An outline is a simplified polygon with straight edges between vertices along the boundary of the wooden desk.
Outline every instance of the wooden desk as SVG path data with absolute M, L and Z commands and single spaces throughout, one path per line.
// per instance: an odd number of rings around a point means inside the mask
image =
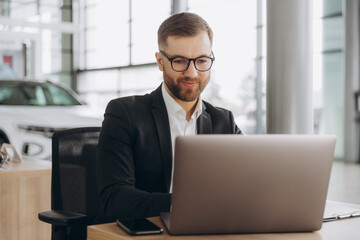
M 12 163 L 4 164 L 0 171 L 0 240 L 49 240 L 51 237 L 51 226 L 38 220 L 38 212 L 51 209 L 51 161 L 24 159 L 22 163 Z
M 164 233 L 160 235 L 152 235 L 132 237 L 126 233 L 114 223 L 105 224 L 89 226 L 88 229 L 88 240 L 131 240 L 135 239 L 140 240 L 155 240 L 179 239 L 194 240 L 203 239 L 216 240 L 214 239 L 223 240 L 249 240 L 253 239 L 260 240 L 264 239 L 269 240 L 274 239 L 279 240 L 284 239 L 295 240 L 337 240 L 341 239 L 352 240 L 358 240 L 360 235 L 360 218 L 356 218 L 324 223 L 320 231 L 307 233 L 291 233 L 269 234 L 240 234 L 218 235 L 200 235 L 178 236 L 169 235 L 163 225 L 159 217 L 149 219 L 164 229 Z

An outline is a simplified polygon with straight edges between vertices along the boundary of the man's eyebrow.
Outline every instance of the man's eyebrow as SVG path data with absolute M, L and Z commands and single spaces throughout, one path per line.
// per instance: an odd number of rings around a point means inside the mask
M 176 54 L 172 55 L 168 54 L 170 55 L 169 58 L 173 58 L 180 57 L 182 58 L 193 59 L 191 58 L 180 55 L 174 55 Z M 211 58 L 211 55 L 213 54 L 207 55 L 208 54 L 203 54 L 194 58 L 195 59 L 201 57 L 207 57 Z

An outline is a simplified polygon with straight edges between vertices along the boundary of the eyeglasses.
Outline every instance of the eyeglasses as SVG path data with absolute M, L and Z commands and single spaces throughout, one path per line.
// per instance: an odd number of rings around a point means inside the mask
M 167 56 L 164 52 L 160 51 L 159 51 L 162 55 L 166 57 L 171 63 L 172 69 L 177 72 L 183 72 L 187 70 L 189 67 L 192 60 L 197 71 L 204 72 L 209 71 L 212 66 L 213 62 L 216 59 L 212 51 L 212 53 L 213 57 L 201 56 L 196 58 L 192 58 L 192 59 L 184 57 L 178 56 L 171 58 Z

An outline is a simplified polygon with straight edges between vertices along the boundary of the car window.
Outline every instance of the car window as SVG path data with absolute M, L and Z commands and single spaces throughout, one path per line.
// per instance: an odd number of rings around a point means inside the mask
M 0 85 L 0 103 L 4 102 L 6 99 L 10 98 L 12 92 L 11 89 L 10 89 L 6 87 L 1 87 Z
M 54 86 L 49 85 L 49 86 L 43 88 L 44 91 L 48 101 L 49 106 L 50 105 L 61 105 L 65 106 L 72 105 L 79 105 L 80 103 L 68 93 L 68 92 L 61 88 Z
M 35 90 L 36 100 L 36 105 L 46 105 L 47 103 L 45 95 L 43 89 L 41 87 L 37 86 Z
M 51 84 L 37 84 L 11 83 L 7 82 L 3 83 L 0 82 L 0 105 L 23 105 L 44 106 L 48 105 L 55 106 L 61 106 L 80 105 L 80 102 L 75 99 L 71 94 L 64 89 Z

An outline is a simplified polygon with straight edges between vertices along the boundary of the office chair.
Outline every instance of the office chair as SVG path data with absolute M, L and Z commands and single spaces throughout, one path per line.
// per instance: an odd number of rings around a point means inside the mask
M 100 127 L 87 127 L 83 128 L 76 128 L 53 133 L 52 142 L 52 174 L 51 211 L 40 212 L 38 216 L 41 221 L 52 224 L 52 240 L 77 240 L 86 239 L 87 226 L 93 224 L 111 222 L 113 219 L 107 219 L 102 213 L 98 193 L 96 174 L 96 147 L 98 142 Z

